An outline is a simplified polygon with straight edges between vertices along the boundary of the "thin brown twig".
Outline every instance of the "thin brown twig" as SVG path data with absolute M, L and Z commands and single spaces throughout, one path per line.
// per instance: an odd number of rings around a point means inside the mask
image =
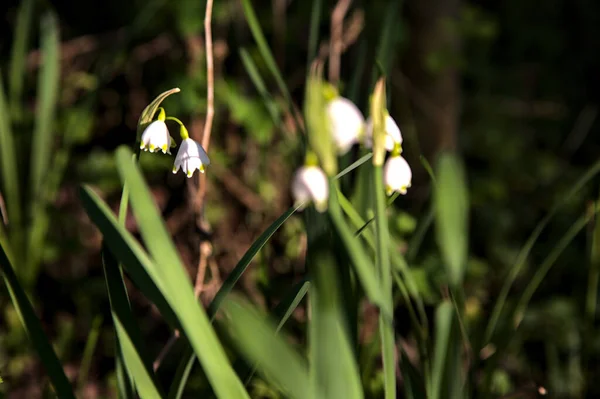
M 163 348 L 157 357 L 153 364 L 153 371 L 156 372 L 160 366 L 160 365 L 172 347 L 176 342 L 180 335 L 179 330 L 176 330 L 174 334 L 170 337 L 168 342 L 167 343 Z
M 337 85 L 340 75 L 340 71 L 341 55 L 343 47 L 343 22 L 352 0 L 338 0 L 338 1 L 332 13 L 331 22 L 331 45 L 329 61 L 329 80 L 332 85 Z
M 204 150 L 208 152 L 214 115 L 214 64 L 212 34 L 212 27 L 211 29 L 213 0 L 207 0 L 204 23 L 205 33 L 205 41 L 207 72 L 207 111 L 201 144 Z M 200 256 L 194 290 L 197 298 L 202 292 L 207 259 L 210 254 L 211 246 L 209 242 L 201 242 L 200 247 Z M 202 174 L 199 179 L 199 184 L 197 194 L 196 208 L 197 212 L 197 220 L 199 227 L 203 230 L 209 230 L 203 218 L 204 200 L 206 193 L 206 175 Z

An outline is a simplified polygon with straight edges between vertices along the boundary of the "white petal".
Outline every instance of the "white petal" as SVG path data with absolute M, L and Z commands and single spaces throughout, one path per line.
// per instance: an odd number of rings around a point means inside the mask
M 402 144 L 403 140 L 400 129 L 394 120 L 390 115 L 386 115 L 386 123 L 385 127 L 386 131 L 386 136 L 385 147 L 387 151 L 392 151 L 396 143 Z M 373 142 L 372 143 L 373 128 L 372 121 L 370 117 L 369 117 L 366 123 L 365 138 L 364 145 L 368 148 L 372 148 Z
M 211 164 L 208 156 L 200 144 L 189 138 L 183 140 L 180 146 L 174 162 L 174 173 L 181 168 L 188 177 L 192 176 L 195 170 L 200 170 L 201 173 L 204 173 L 204 166 Z
M 170 141 L 170 136 L 165 122 L 157 119 L 148 125 L 142 134 L 140 148 L 149 151 L 154 152 L 161 150 L 166 153 L 169 147 Z
M 340 153 L 345 153 L 357 142 L 364 127 L 364 117 L 356 105 L 349 100 L 343 97 L 337 97 L 328 103 L 327 110 L 331 125 L 331 133 L 334 140 Z
M 323 212 L 326 208 L 329 195 L 329 186 L 327 177 L 321 169 L 315 166 L 311 166 L 309 167 L 301 167 L 296 173 L 292 182 L 292 193 L 296 202 L 313 202 L 318 211 Z
M 410 167 L 404 158 L 400 156 L 395 156 L 389 158 L 384 167 L 384 184 L 388 192 L 399 192 L 402 194 L 406 194 L 407 190 L 411 185 L 412 179 L 412 172 Z

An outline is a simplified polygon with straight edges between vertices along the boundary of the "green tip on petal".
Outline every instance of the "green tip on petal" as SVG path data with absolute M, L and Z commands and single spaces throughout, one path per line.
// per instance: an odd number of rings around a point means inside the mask
M 159 108 L 159 114 L 157 118 L 160 121 L 165 121 L 166 119 L 166 114 L 164 108 L 160 107 Z
M 144 143 L 141 143 L 139 148 L 143 150 L 144 148 L 145 150 L 145 146 Z
M 394 157 L 400 156 L 403 150 L 402 151 L 402 147 L 401 143 L 397 142 L 394 145 L 393 150 L 392 148 L 391 156 Z
M 324 83 L 323 86 L 323 94 L 325 98 L 326 101 L 329 102 L 338 97 L 339 97 L 339 93 L 335 86 L 329 83 Z
M 192 177 L 193 173 L 193 171 L 189 170 L 188 169 L 187 176 L 188 178 Z
M 393 189 L 389 186 L 387 186 L 385 187 L 386 193 L 388 196 L 392 195 L 393 191 Z
M 152 153 L 155 149 L 156 148 L 154 144 L 150 144 L 149 147 L 150 151 L 152 151 Z
M 162 149 L 163 153 L 166 153 L 168 149 L 168 147 L 165 143 L 165 145 L 163 145 L 161 149 Z
M 172 169 L 172 171 L 174 174 L 177 173 L 178 170 L 176 166 L 175 165 Z
M 199 169 L 201 173 L 205 173 L 205 169 L 204 165 L 200 165 Z

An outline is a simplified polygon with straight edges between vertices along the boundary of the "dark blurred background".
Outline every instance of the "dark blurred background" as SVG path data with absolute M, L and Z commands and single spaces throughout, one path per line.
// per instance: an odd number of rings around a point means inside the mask
M 471 193 L 471 253 L 466 285 L 467 301 L 472 317 L 485 320 L 518 251 L 540 220 L 600 155 L 598 112 L 600 57 L 600 3 L 596 0 L 403 0 L 354 1 L 345 19 L 341 74 L 342 92 L 366 111 L 379 60 L 388 77 L 389 110 L 404 134 L 404 154 L 414 169 L 413 188 L 396 202 L 390 223 L 398 250 L 403 251 L 430 208 L 431 181 L 419 156 L 434 164 L 440 150 L 457 149 L 466 162 Z M 121 185 L 112 156 L 118 145 L 134 143 L 138 115 L 157 94 L 176 86 L 183 90 L 163 103 L 169 115 L 180 117 L 195 138 L 201 137 L 206 105 L 206 76 L 203 28 L 204 0 L 71 1 L 35 1 L 27 58 L 23 103 L 25 112 L 13 128 L 23 149 L 28 147 L 35 115 L 37 72 L 43 60 L 39 53 L 40 22 L 48 10 L 57 13 L 61 38 L 61 83 L 55 129 L 62 129 L 74 109 L 87 111 L 68 150 L 68 160 L 55 197 L 48 207 L 49 227 L 41 252 L 41 264 L 28 289 L 69 376 L 77 379 L 91 331 L 99 336 L 80 395 L 87 398 L 114 397 L 114 338 L 99 254 L 101 237 L 83 212 L 76 191 L 81 182 L 92 184 L 117 211 Z M 213 163 L 208 170 L 206 213 L 212 250 L 202 300 L 208 303 L 221 282 L 257 236 L 292 204 L 288 185 L 299 158 L 300 142 L 292 117 L 284 112 L 283 101 L 257 50 L 238 0 L 215 0 L 213 18 L 216 114 L 209 154 Z M 585 382 L 599 375 L 600 339 L 583 346 L 585 293 L 588 279 L 590 232 L 579 236 L 560 257 L 534 297 L 517 340 L 497 371 L 498 392 L 508 392 L 531 381 L 551 388 L 554 397 L 581 398 Z M 302 107 L 312 2 L 296 0 L 253 1 L 259 20 L 294 100 Z M 207 238 L 196 224 L 193 200 L 198 181 L 171 173 L 172 157 L 143 154 L 141 162 L 158 204 L 192 279 L 198 263 L 200 241 Z M 237 287 L 262 307 L 271 308 L 289 285 L 303 275 L 305 240 L 301 216 L 293 216 L 258 256 Z M 9 398 L 39 398 L 48 383 L 2 285 L 0 289 L 0 390 Z M 597 178 L 568 202 L 542 235 L 508 299 L 519 292 L 568 227 L 597 196 Z M 420 250 L 410 259 L 424 296 L 432 303 L 440 296 L 435 282 L 440 261 L 431 232 L 426 234 Z M 131 286 L 130 293 L 150 352 L 157 356 L 171 335 L 155 309 Z M 0 15 L 0 67 L 6 88 L 19 1 L 4 0 Z M 274 123 L 240 60 L 239 50 L 244 47 L 254 59 L 278 105 L 280 122 Z M 323 1 L 319 47 L 328 42 L 333 1 Z M 177 360 L 175 356 L 162 364 L 160 377 L 169 380 Z M 289 330 L 300 332 L 306 315 L 298 309 Z M 198 375 L 191 380 L 189 398 L 205 381 Z M 259 385 L 254 386 L 256 397 L 278 397 Z M 588 384 L 588 398 L 600 392 Z M 19 155 L 28 168 L 27 150 Z M 582 367 L 581 355 L 592 359 Z M 127 226 L 136 232 L 134 219 Z M 51 145 L 62 149 L 59 139 Z

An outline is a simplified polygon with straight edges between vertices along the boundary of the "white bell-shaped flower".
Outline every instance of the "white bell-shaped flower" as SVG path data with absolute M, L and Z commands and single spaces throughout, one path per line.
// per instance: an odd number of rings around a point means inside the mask
M 394 192 L 398 192 L 401 194 L 407 194 L 407 189 L 411 187 L 412 177 L 412 172 L 410 167 L 406 160 L 401 155 L 392 155 L 387 161 L 384 166 L 383 174 L 386 193 L 389 195 Z
M 364 117 L 356 105 L 346 98 L 339 96 L 331 100 L 327 105 L 327 113 L 330 120 L 330 126 L 332 137 L 340 154 L 344 154 L 349 151 L 352 146 L 357 143 L 364 129 Z
M 386 133 L 385 144 L 385 149 L 388 151 L 392 151 L 396 144 L 402 144 L 403 140 L 402 135 L 400 129 L 392 117 L 388 114 L 385 120 L 385 129 Z M 366 148 L 372 148 L 373 144 L 373 124 L 371 118 L 369 117 L 366 123 L 365 135 L 364 140 L 364 144 Z
M 156 152 L 160 150 L 166 154 L 171 154 L 170 150 L 171 146 L 171 138 L 166 123 L 162 120 L 159 119 L 152 122 L 148 125 L 142 134 L 141 138 L 140 149 L 151 152 Z
M 210 165 L 209 157 L 201 145 L 194 140 L 188 137 L 183 140 L 180 146 L 174 162 L 173 173 L 176 173 L 181 168 L 188 178 L 192 177 L 195 170 L 199 170 L 203 174 L 205 170 L 205 166 Z
M 291 188 L 292 190 L 292 194 L 296 203 L 303 203 L 302 208 L 304 208 L 307 204 L 312 202 L 317 210 L 320 212 L 324 212 L 327 208 L 327 203 L 329 195 L 329 185 L 327 177 L 323 171 L 317 166 L 304 166 L 297 171 L 293 179 Z

